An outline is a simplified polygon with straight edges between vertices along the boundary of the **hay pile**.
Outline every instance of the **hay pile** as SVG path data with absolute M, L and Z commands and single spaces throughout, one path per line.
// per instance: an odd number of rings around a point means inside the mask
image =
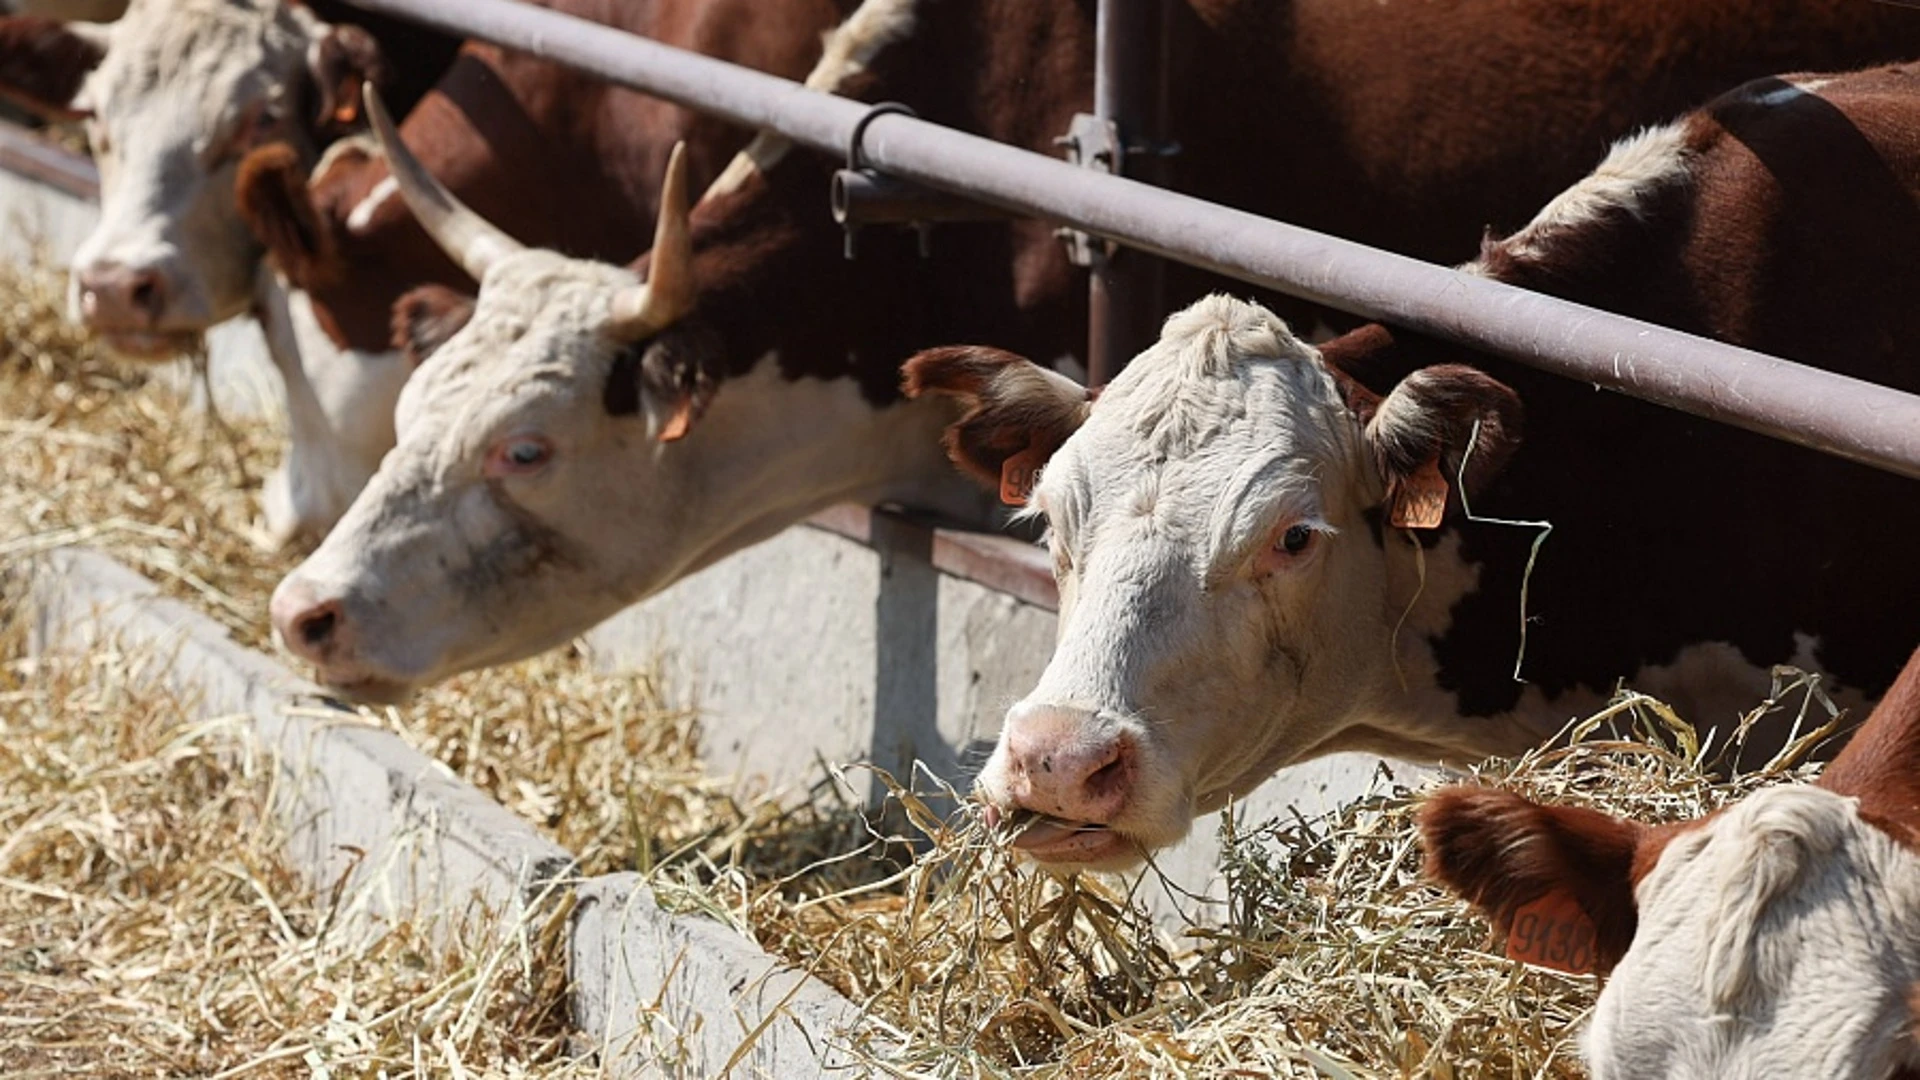
M 560 912 L 534 925 L 471 924 L 450 930 L 458 944 L 435 946 L 433 928 L 401 923 L 372 939 L 344 936 L 333 916 L 358 898 L 304 887 L 283 866 L 270 812 L 271 770 L 252 747 L 244 722 L 201 719 L 140 675 L 156 658 L 103 650 L 79 659 L 24 660 L 17 627 L 0 640 L 0 1065 L 7 1076 L 92 1076 L 563 1075 L 582 1066 L 561 1056 L 566 1038 Z
M 1024 875 L 973 819 L 935 813 L 951 792 L 895 793 L 897 829 L 872 824 L 843 793 L 865 787 L 823 774 L 809 801 L 739 803 L 698 767 L 696 717 L 663 701 L 656 679 L 594 675 L 577 650 L 454 680 L 406 708 L 367 712 L 583 856 L 586 873 L 632 867 L 648 874 L 663 904 L 720 918 L 821 977 L 867 1008 L 872 1022 L 846 1040 L 884 1074 L 924 1076 L 1581 1076 L 1570 1035 L 1592 1002 L 1594 980 L 1522 968 L 1499 957 L 1485 925 L 1420 881 L 1410 819 L 1415 797 L 1383 780 L 1380 795 L 1325 819 L 1277 821 L 1234 839 L 1229 926 L 1166 938 L 1111 883 Z M 510 964 L 496 985 L 461 983 L 475 969 L 400 932 L 363 955 L 340 951 L 323 933 L 332 899 L 303 894 L 274 859 L 271 836 L 231 851 L 232 821 L 259 815 L 258 769 L 223 725 L 182 729 L 178 712 L 129 691 L 120 658 L 95 656 L 84 669 L 33 667 L 9 653 L 0 712 L 0 1062 L 83 1063 L 129 1072 L 214 1072 L 250 1062 L 290 1074 L 308 1069 L 307 1048 L 351 1072 L 451 1072 L 449 1054 L 475 1073 L 566 1070 L 554 985 Z M 188 412 L 171 384 L 106 361 L 60 320 L 57 277 L 0 271 L 0 452 L 0 563 L 65 542 L 99 545 L 225 621 L 243 641 L 264 645 L 266 597 L 292 560 L 264 555 L 248 541 L 258 487 L 280 444 L 270 424 L 236 421 L 229 437 Z M 1487 768 L 1486 778 L 1535 795 L 1663 821 L 1692 816 L 1796 772 L 1806 743 L 1751 777 L 1710 783 L 1690 728 L 1644 699 L 1629 699 L 1573 747 Z M 75 1057 L 14 1058 L 34 1041 Z M 548 927 L 517 929 L 550 945 Z
M 1582 1077 L 1575 1035 L 1595 997 L 1597 982 L 1506 961 L 1486 925 L 1422 879 L 1412 819 L 1420 798 L 1381 776 L 1376 795 L 1322 818 L 1277 820 L 1231 839 L 1227 859 L 1231 917 L 1222 929 L 1189 928 L 1181 942 L 1167 942 L 1111 888 L 1087 879 L 1064 882 L 1012 873 L 1006 853 L 970 821 L 950 831 L 919 813 L 912 796 L 899 795 L 937 848 L 903 875 L 901 894 L 821 897 L 769 890 L 753 910 L 755 928 L 769 945 L 804 962 L 872 1011 L 886 1037 L 868 1040 L 876 1064 L 898 1075 L 1129 1077 Z M 1575 728 L 1571 745 L 1510 762 L 1488 762 L 1477 779 L 1546 801 L 1584 805 L 1649 821 L 1689 820 L 1766 785 L 1812 776 L 1807 758 L 1842 726 L 1809 679 L 1784 672 L 1774 694 L 1747 717 L 1796 708 L 1806 734 L 1764 766 L 1727 782 L 1711 780 L 1728 759 L 1662 704 L 1631 692 Z

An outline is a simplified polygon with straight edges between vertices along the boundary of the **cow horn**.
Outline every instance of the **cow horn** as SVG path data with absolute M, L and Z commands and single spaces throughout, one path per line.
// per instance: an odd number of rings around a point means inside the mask
M 661 209 L 650 257 L 649 277 L 645 284 L 630 287 L 613 297 L 609 329 L 622 340 L 638 340 L 663 330 L 684 316 L 693 305 L 694 297 L 685 143 L 677 143 L 671 154 L 661 198 Z
M 478 283 L 490 266 L 503 257 L 523 251 L 525 247 L 463 204 L 424 168 L 399 136 L 375 86 L 370 80 L 363 88 L 369 120 L 405 202 L 431 238 Z

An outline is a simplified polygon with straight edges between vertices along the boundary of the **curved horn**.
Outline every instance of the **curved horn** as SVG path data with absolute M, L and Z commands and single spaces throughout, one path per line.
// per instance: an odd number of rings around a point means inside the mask
M 525 247 L 460 202 L 424 168 L 400 137 L 371 80 L 364 87 L 364 98 L 369 120 L 405 202 L 432 239 L 477 282 L 482 280 L 488 267 L 501 258 L 522 251 Z
M 646 284 L 627 288 L 613 298 L 609 328 L 615 336 L 631 342 L 659 332 L 683 317 L 693 307 L 694 295 L 685 143 L 676 143 L 670 157 L 650 259 L 649 277 Z

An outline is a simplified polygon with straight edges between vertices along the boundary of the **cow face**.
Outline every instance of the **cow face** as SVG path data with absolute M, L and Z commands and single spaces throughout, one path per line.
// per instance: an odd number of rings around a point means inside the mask
M 1430 872 L 1481 908 L 1510 941 L 1517 920 L 1530 908 L 1562 912 L 1558 919 L 1591 934 L 1593 967 L 1609 976 L 1582 1042 L 1595 1080 L 1653 1077 L 1829 1076 L 1851 1080 L 1889 1080 L 1920 1066 L 1913 1036 L 1912 997 L 1920 954 L 1920 858 L 1862 817 L 1855 799 L 1807 785 L 1767 789 L 1706 820 L 1652 830 L 1582 809 L 1540 806 L 1508 792 L 1455 788 L 1434 795 L 1420 817 Z
M 1401 673 L 1424 671 L 1414 649 L 1449 600 L 1437 583 L 1421 597 L 1415 546 L 1381 529 L 1377 511 L 1407 477 L 1458 459 L 1477 418 L 1487 451 L 1508 438 L 1518 409 L 1506 388 L 1468 369 L 1429 369 L 1410 378 L 1383 402 L 1343 379 L 1264 308 L 1215 296 L 1169 319 L 1162 337 L 1088 407 L 1084 392 L 1015 358 L 972 350 L 938 350 L 909 362 L 909 391 L 952 393 L 973 409 L 948 435 L 956 459 L 985 478 L 1023 472 L 1045 462 L 1031 505 L 1046 522 L 1061 598 L 1057 649 L 1036 687 L 1010 710 L 996 747 L 978 780 L 979 793 L 998 815 L 1038 816 L 1016 843 L 1056 867 L 1120 868 L 1183 836 L 1194 817 L 1246 792 L 1283 765 L 1337 749 L 1371 748 L 1445 756 L 1458 751 L 1417 728 L 1396 727 L 1384 702 L 1402 691 Z
M 524 248 L 462 206 L 419 167 L 376 105 L 369 109 L 404 197 L 430 233 L 482 284 L 469 313 L 442 291 L 411 293 L 395 310 L 402 352 L 421 364 L 403 389 L 396 415 L 397 446 L 320 548 L 276 589 L 271 612 L 282 641 L 315 664 L 322 680 L 365 698 L 392 698 L 461 670 L 517 659 L 562 642 L 641 596 L 842 498 L 874 498 L 905 456 L 936 465 L 938 432 L 951 412 L 919 405 L 876 410 L 849 380 L 787 380 L 770 361 L 699 396 L 679 373 L 709 369 L 701 353 L 717 346 L 694 322 L 675 323 L 691 302 L 685 157 L 676 149 L 662 195 L 663 212 L 643 280 L 634 270 Z M 868 431 L 879 447 L 848 435 Z
M 258 250 L 236 211 L 233 189 L 238 161 L 250 148 L 270 139 L 289 139 L 309 148 L 318 131 L 351 121 L 357 111 L 356 85 L 377 67 L 377 47 L 362 31 L 322 26 L 305 7 L 270 0 L 135 0 L 121 20 L 104 27 L 19 18 L 0 28 L 0 73 L 15 94 L 50 112 L 83 115 L 101 177 L 100 223 L 76 252 L 69 293 L 71 312 L 122 352 L 137 356 L 170 355 L 214 323 L 247 312 L 253 299 Z

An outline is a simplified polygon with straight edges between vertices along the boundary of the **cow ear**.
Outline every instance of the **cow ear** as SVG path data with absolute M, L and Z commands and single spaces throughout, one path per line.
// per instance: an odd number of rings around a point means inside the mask
M 394 347 L 399 351 L 410 368 L 417 368 L 467 324 L 473 313 L 475 301 L 472 297 L 441 285 L 425 285 L 410 290 L 395 301 L 392 312 L 392 338 Z
M 1397 527 L 1435 528 L 1444 516 L 1450 485 L 1461 475 L 1470 495 L 1478 492 L 1499 472 L 1519 444 L 1522 415 L 1521 402 L 1510 388 L 1478 370 L 1454 364 L 1422 368 L 1404 377 L 1363 422 L 1370 451 L 1387 484 L 1388 519 Z
M 1452 787 L 1429 796 L 1418 816 L 1427 873 L 1479 909 L 1505 938 L 1510 957 L 1564 970 L 1609 972 L 1631 944 L 1638 921 L 1633 892 L 1636 856 L 1649 829 L 1584 808 L 1542 806 L 1513 793 L 1484 788 Z
M 904 365 L 904 389 L 909 397 L 937 394 L 957 399 L 966 411 L 947 429 L 944 441 L 950 457 L 963 472 L 1001 490 L 1004 502 L 1023 504 L 1033 476 L 1088 417 L 1093 394 L 1071 379 L 1003 350 L 978 346 L 951 346 L 922 351 Z
M 272 142 L 250 151 L 241 161 L 235 179 L 236 203 L 244 223 L 266 250 L 269 260 L 293 286 L 310 289 L 330 282 L 342 268 L 332 224 L 316 208 L 311 198 L 308 173 L 297 149 L 285 142 Z
M 90 112 L 78 99 L 87 76 L 105 57 L 111 28 L 100 24 L 56 21 L 41 16 L 0 16 L 0 94 L 23 107 L 52 120 L 82 119 Z
M 386 85 L 388 75 L 384 57 L 376 39 L 364 29 L 351 25 L 330 25 L 319 29 L 309 46 L 308 64 L 316 89 L 316 129 L 323 133 L 336 134 L 356 128 L 361 118 L 364 84 Z

